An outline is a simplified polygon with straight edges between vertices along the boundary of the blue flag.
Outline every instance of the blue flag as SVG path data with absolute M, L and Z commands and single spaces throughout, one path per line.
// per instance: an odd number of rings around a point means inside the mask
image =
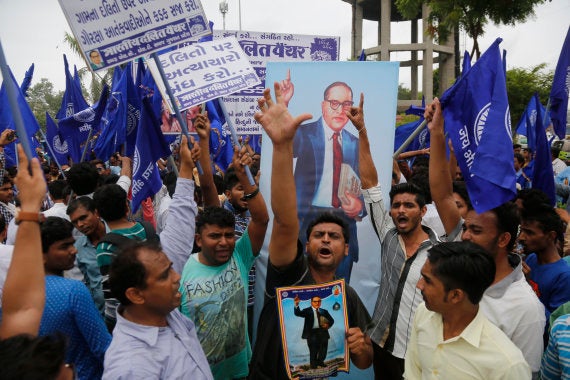
M 78 77 L 77 81 L 71 74 L 69 70 L 69 65 L 66 57 L 64 53 L 64 64 L 66 80 L 66 88 L 63 97 L 60 109 L 56 115 L 56 119 L 61 120 L 89 107 L 82 94 L 80 85 L 78 85 Z
M 554 206 L 556 198 L 555 191 L 555 184 L 552 163 L 550 146 L 546 136 L 546 131 L 542 121 L 542 114 L 540 101 L 537 93 L 536 92 L 533 98 L 537 110 L 536 121 L 536 139 L 535 143 L 536 149 L 536 155 L 534 161 L 534 173 L 532 183 L 532 188 L 538 189 L 547 194 L 551 201 L 551 205 Z
M 57 125 L 51 117 L 47 111 L 46 113 L 46 144 L 48 144 L 50 154 L 54 160 L 58 163 L 60 167 L 68 164 L 68 145 L 67 143 L 60 134 Z
M 36 156 L 35 148 L 39 147 L 38 141 L 34 137 L 35 133 L 39 130 L 39 125 L 34 115 L 14 77 L 10 69 L 10 79 L 17 95 L 17 102 L 26 131 L 27 136 L 33 156 Z M 5 81 L 5 77 L 0 90 L 0 133 L 7 129 L 16 130 L 14 119 L 10 106 Z M 5 151 L 6 167 L 16 166 L 17 164 L 15 143 L 18 141 L 17 140 L 5 147 Z
M 211 125 L 210 142 L 210 152 L 212 162 L 219 166 L 224 171 L 226 171 L 233 158 L 233 147 L 231 137 L 231 133 L 228 127 L 220 107 L 217 99 L 206 102 L 206 108 Z
M 365 51 L 363 48 L 358 58 L 358 61 L 366 61 L 366 56 Z
M 101 97 L 96 104 L 59 121 L 59 125 L 60 133 L 68 144 L 68 151 L 70 156 L 74 163 L 79 163 L 86 144 L 91 144 L 93 140 L 87 141 L 89 134 L 93 129 L 92 137 L 99 128 L 100 122 L 106 107 L 109 91 L 106 84 L 103 89 Z
M 115 67 L 113 74 L 113 80 L 111 93 L 101 120 L 101 132 L 97 139 L 93 149 L 97 157 L 102 160 L 107 161 L 111 155 L 119 150 L 121 145 L 125 142 L 126 136 L 127 103 L 126 98 L 127 89 L 126 84 L 127 79 L 125 74 L 119 67 Z
M 420 125 L 424 119 L 422 116 L 421 118 L 415 121 L 405 124 L 398 126 L 395 131 L 394 152 L 398 150 L 400 147 L 406 140 L 416 129 Z M 422 130 L 406 148 L 402 152 L 414 151 L 426 148 L 430 146 L 430 137 L 428 128 L 425 126 Z
M 502 40 L 498 38 L 469 71 L 462 76 L 453 86 L 444 93 L 441 99 L 443 110 L 446 130 L 452 140 L 457 160 L 463 174 L 471 201 L 476 212 L 482 213 L 514 198 L 516 194 L 516 178 L 513 164 L 512 143 L 509 110 L 506 87 L 506 79 L 501 60 L 499 45 Z
M 141 109 L 142 112 L 137 132 L 136 146 L 134 150 L 132 188 L 132 209 L 134 214 L 137 211 L 142 201 L 148 197 L 154 195 L 160 190 L 162 183 L 156 162 L 159 158 L 169 156 L 171 153 L 168 145 L 164 139 L 160 126 L 154 113 L 149 99 L 143 99 Z
M 550 115 L 554 128 L 555 134 L 561 139 L 565 139 L 566 129 L 567 115 L 570 86 L 570 26 L 568 30 L 557 65 L 554 76 L 550 96 Z
M 516 133 L 523 135 L 527 137 L 527 143 L 529 148 L 532 152 L 536 152 L 536 134 L 537 112 L 537 103 L 533 95 L 530 100 L 521 117 L 516 129 Z M 546 111 L 540 102 L 538 102 L 538 107 L 540 108 L 541 114 L 544 118 Z M 546 122 L 542 124 L 547 128 L 551 122 L 549 117 L 547 116 Z M 540 120 L 543 121 L 544 119 Z
M 26 72 L 23 80 L 21 86 L 20 84 L 20 89 L 22 93 L 26 98 L 27 96 L 27 92 L 31 84 L 31 83 L 33 76 L 35 64 L 34 66 L 33 62 L 30 67 Z
M 126 134 L 124 142 L 125 146 L 124 155 L 128 157 L 133 157 L 137 136 L 137 129 L 141 116 L 141 100 L 139 91 L 135 85 L 134 79 L 132 73 L 132 64 L 130 61 L 122 72 L 125 77 L 126 94 Z
M 471 59 L 470 55 L 468 51 L 464 51 L 464 56 L 462 64 L 462 69 L 461 76 L 465 75 L 470 69 L 471 67 Z

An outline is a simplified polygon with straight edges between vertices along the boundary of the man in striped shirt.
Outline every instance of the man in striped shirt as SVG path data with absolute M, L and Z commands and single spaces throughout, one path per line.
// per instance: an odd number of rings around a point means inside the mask
M 374 163 L 370 151 L 370 147 L 362 113 L 350 114 L 348 116 L 359 132 L 359 166 L 362 189 L 366 206 L 381 244 L 381 278 L 380 289 L 371 324 L 366 332 L 373 342 L 375 379 L 401 379 L 404 371 L 404 359 L 416 309 L 422 299 L 421 292 L 415 287 L 421 276 L 420 271 L 427 258 L 427 252 L 431 247 L 439 242 L 434 232 L 420 223 L 426 212 L 425 199 L 421 191 L 417 186 L 407 183 L 394 186 L 390 192 L 390 211 L 385 210 L 383 197 Z M 364 99 L 361 94 L 361 108 Z

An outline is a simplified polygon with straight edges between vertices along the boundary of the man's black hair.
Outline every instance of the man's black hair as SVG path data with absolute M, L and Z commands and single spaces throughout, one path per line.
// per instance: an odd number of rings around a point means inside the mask
M 392 203 L 393 199 L 396 195 L 401 194 L 407 193 L 415 195 L 415 199 L 421 210 L 426 204 L 425 197 L 423 191 L 419 187 L 414 184 L 410 183 L 403 183 L 392 186 L 389 194 L 390 198 L 390 203 Z
M 539 204 L 529 205 L 522 210 L 521 215 L 522 222 L 536 222 L 543 233 L 547 233 L 554 231 L 558 240 L 564 241 L 564 224 L 561 218 L 551 206 L 546 204 Z
M 73 225 L 67 220 L 59 217 L 49 216 L 40 226 L 41 237 L 42 245 L 42 252 L 47 253 L 51 245 L 58 241 L 60 241 L 72 237 Z
M 27 334 L 19 334 L 6 339 L 0 340 L 0 379 L 51 380 L 55 380 L 60 372 L 61 367 L 64 363 L 66 351 L 66 338 L 61 334 L 57 334 L 42 336 L 34 336 Z
M 508 252 L 512 250 L 516 241 L 518 234 L 518 229 L 520 222 L 520 216 L 517 208 L 514 202 L 509 201 L 489 211 L 495 214 L 497 221 L 497 228 L 500 233 L 508 232 L 510 235 L 510 240 L 506 248 L 507 248 Z
M 53 200 L 60 200 L 64 199 L 66 193 L 67 183 L 65 180 L 54 180 L 56 181 L 52 181 L 47 184 L 48 191 L 50 195 Z
M 446 242 L 435 245 L 428 252 L 428 259 L 432 267 L 433 274 L 443 283 L 445 291 L 450 291 L 454 289 L 460 289 L 467 293 L 469 299 L 472 304 L 479 304 L 484 292 L 494 281 L 496 268 L 494 259 L 488 252 L 478 245 L 467 241 L 461 242 Z
M 139 259 L 139 255 L 142 250 L 147 250 L 159 254 L 162 250 L 160 244 L 154 241 L 150 241 L 138 242 L 134 240 L 131 244 L 126 244 L 119 250 L 110 267 L 109 274 L 109 283 L 111 292 L 115 298 L 117 298 L 121 304 L 126 306 L 132 304 L 125 293 L 128 289 L 132 287 L 140 289 L 147 289 L 146 279 L 147 273 L 144 265 Z
M 66 211 L 67 215 L 71 215 L 74 212 L 80 207 L 84 207 L 87 211 L 94 212 L 95 210 L 95 204 L 92 198 L 84 196 L 73 199 L 69 204 Z
M 196 233 L 200 234 L 203 228 L 206 224 L 219 226 L 220 227 L 228 227 L 235 228 L 235 219 L 234 214 L 230 211 L 220 207 L 209 206 L 205 207 L 203 211 L 199 212 L 196 218 Z
M 341 226 L 344 239 L 346 244 L 348 244 L 350 239 L 350 234 L 349 230 L 348 225 L 344 219 L 332 213 L 325 212 L 319 214 L 316 218 L 311 221 L 308 226 L 306 232 L 306 238 L 308 242 L 311 233 L 314 227 L 319 224 L 324 223 L 333 223 Z
M 67 171 L 66 177 L 69 184 L 74 193 L 79 196 L 93 193 L 97 187 L 99 175 L 94 165 L 87 162 L 82 162 L 74 165 Z
M 464 181 L 454 181 L 452 185 L 453 190 L 452 191 L 460 196 L 465 202 L 468 210 L 472 210 L 473 209 L 469 196 L 466 185 Z
M 224 177 L 224 185 L 225 191 L 231 191 L 236 185 L 240 183 L 238 177 L 234 168 L 232 167 L 227 170 Z
M 115 221 L 125 217 L 128 211 L 127 200 L 127 194 L 118 184 L 107 184 L 97 189 L 93 195 L 93 199 L 95 203 L 95 207 L 98 212 L 100 217 L 109 222 Z

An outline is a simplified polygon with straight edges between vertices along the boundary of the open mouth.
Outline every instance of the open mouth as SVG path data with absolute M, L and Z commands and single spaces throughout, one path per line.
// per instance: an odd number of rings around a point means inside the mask
M 329 257 L 332 256 L 333 252 L 332 251 L 329 247 L 321 247 L 318 252 L 319 254 L 319 256 Z

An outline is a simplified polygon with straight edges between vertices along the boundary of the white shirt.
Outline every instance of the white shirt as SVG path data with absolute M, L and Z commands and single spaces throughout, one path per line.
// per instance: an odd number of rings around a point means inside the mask
M 475 317 L 459 335 L 444 341 L 443 336 L 443 322 L 441 314 L 429 311 L 423 303 L 418 306 L 405 360 L 405 379 L 420 379 L 503 380 L 522 380 L 531 379 L 531 371 L 521 352 L 500 329 L 491 323 L 484 315 L 480 308 Z

